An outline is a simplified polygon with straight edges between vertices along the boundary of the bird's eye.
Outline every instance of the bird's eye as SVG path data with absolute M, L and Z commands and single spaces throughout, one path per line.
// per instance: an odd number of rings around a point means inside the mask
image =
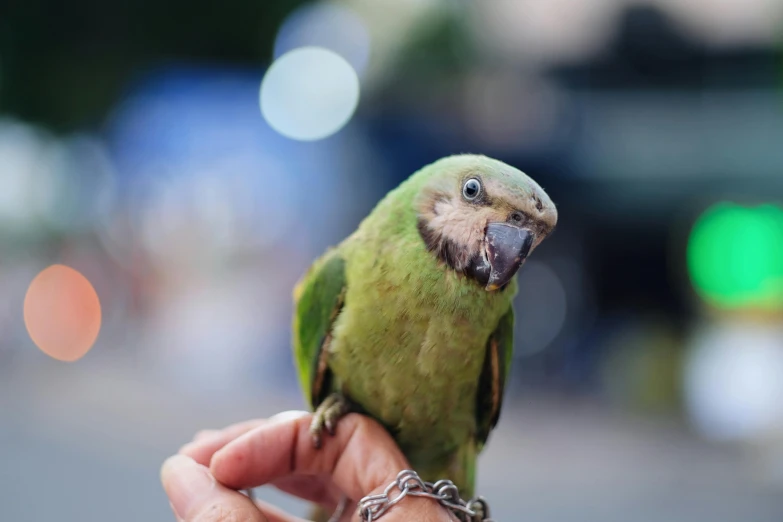
M 464 183 L 463 190 L 463 196 L 468 200 L 474 200 L 480 195 L 481 189 L 481 185 L 479 181 L 475 178 L 471 178 Z

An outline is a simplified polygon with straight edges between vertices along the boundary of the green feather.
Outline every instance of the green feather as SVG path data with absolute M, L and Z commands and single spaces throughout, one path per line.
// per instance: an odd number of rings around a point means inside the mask
M 313 409 L 324 399 L 328 392 L 323 385 L 314 390 L 314 385 L 317 381 L 318 364 L 325 339 L 330 335 L 334 319 L 342 306 L 345 284 L 345 262 L 333 248 L 313 264 L 294 290 L 294 300 L 296 304 L 293 326 L 293 341 L 295 360 L 301 386 L 310 405 Z M 328 375 L 320 375 L 322 383 L 328 380 Z
M 476 459 L 497 422 L 512 355 L 514 314 L 511 304 L 517 290 L 516 276 L 502 291 L 491 292 L 446 266 L 429 252 L 417 229 L 418 212 L 415 203 L 425 187 L 458 181 L 459 170 L 476 169 L 486 178 L 509 179 L 508 166 L 483 156 L 451 156 L 419 171 L 385 197 L 351 236 L 319 259 L 300 282 L 295 293 L 294 352 L 302 387 L 313 408 L 330 392 L 339 391 L 390 430 L 414 469 L 427 481 L 451 478 L 465 495 L 473 495 Z M 530 187 L 512 185 L 513 193 L 529 197 Z M 321 358 L 324 341 L 329 340 L 325 358 Z M 495 359 L 491 359 L 491 346 L 496 350 Z M 320 389 L 314 389 L 314 382 L 321 382 Z
M 514 310 L 510 307 L 499 323 L 488 342 L 487 351 L 479 384 L 479 392 L 477 398 L 477 438 L 478 451 L 482 451 L 491 431 L 497 424 L 502 407 L 504 390 L 509 375 L 513 354 Z M 497 362 L 497 383 L 492 382 L 495 375 L 492 362 Z M 494 395 L 493 386 L 497 386 L 496 397 Z M 495 354 L 490 350 L 497 349 Z

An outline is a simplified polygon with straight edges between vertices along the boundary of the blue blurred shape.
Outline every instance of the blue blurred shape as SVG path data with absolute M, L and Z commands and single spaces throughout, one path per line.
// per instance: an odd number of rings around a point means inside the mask
M 368 64 L 370 53 L 370 35 L 364 23 L 358 14 L 347 7 L 327 2 L 305 4 L 291 13 L 282 24 L 276 37 L 274 48 L 274 57 L 277 58 L 289 51 L 300 47 L 311 46 L 322 47 L 333 51 L 345 58 L 361 78 Z
M 222 201 L 228 200 L 232 211 L 243 222 L 257 223 L 267 220 L 283 223 L 300 211 L 317 212 L 330 193 L 339 191 L 340 165 L 334 138 L 312 143 L 302 143 L 285 138 L 269 127 L 258 111 L 258 86 L 264 70 L 202 65 L 176 65 L 151 71 L 133 84 L 124 100 L 113 113 L 108 126 L 108 140 L 111 154 L 116 166 L 123 196 L 130 206 L 141 211 L 156 198 L 173 198 L 169 206 L 196 206 L 200 203 L 187 190 L 204 193 L 199 187 L 220 187 Z M 296 189 L 303 184 L 308 188 L 307 192 Z M 262 234 L 265 227 L 257 227 Z
M 109 130 L 111 149 L 121 175 L 128 176 L 142 176 L 150 173 L 147 169 L 165 162 L 181 167 L 188 165 L 196 165 L 229 155 L 252 153 L 255 158 L 273 156 L 294 162 L 303 161 L 309 164 L 315 156 L 329 149 L 325 146 L 312 145 L 302 146 L 295 142 L 284 138 L 270 128 L 259 115 L 257 106 L 258 86 L 265 71 L 214 67 L 177 66 L 152 72 L 136 83 L 113 116 Z M 292 176 L 308 174 L 296 169 L 289 169 Z M 160 171 L 155 169 L 154 176 L 160 176 Z M 178 169 L 178 174 L 188 174 Z

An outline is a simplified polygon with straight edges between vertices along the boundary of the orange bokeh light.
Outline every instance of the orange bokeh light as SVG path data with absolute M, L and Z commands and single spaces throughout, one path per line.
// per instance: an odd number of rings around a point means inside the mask
M 60 361 L 72 362 L 81 358 L 92 348 L 99 334 L 101 323 L 101 308 L 98 296 L 92 285 L 80 272 L 63 265 L 52 265 L 41 272 L 33 279 L 27 291 L 24 302 L 24 319 L 27 330 L 34 343 L 46 354 Z

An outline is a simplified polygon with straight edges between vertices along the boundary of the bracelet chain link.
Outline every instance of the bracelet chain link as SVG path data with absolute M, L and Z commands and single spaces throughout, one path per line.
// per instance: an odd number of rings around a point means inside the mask
M 490 518 L 488 502 L 482 497 L 477 497 L 466 502 L 460 498 L 458 488 L 451 480 L 441 480 L 434 483 L 424 482 L 414 470 L 403 470 L 397 475 L 396 480 L 389 485 L 382 494 L 366 496 L 358 502 L 358 509 L 361 519 L 366 522 L 374 522 L 407 496 L 424 497 L 435 500 L 454 514 L 460 522 L 496 522 Z M 390 496 L 394 488 L 400 491 L 394 497 Z

